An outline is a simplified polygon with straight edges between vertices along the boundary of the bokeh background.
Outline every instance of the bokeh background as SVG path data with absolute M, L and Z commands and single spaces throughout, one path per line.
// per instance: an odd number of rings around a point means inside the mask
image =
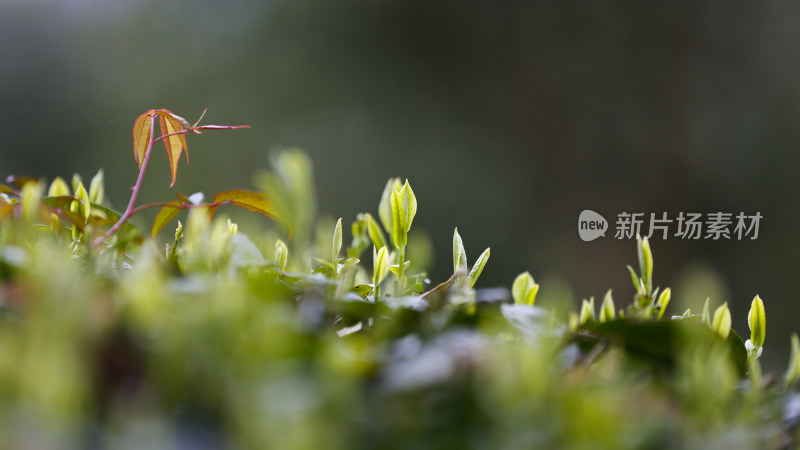
M 165 201 L 176 194 L 251 186 L 255 171 L 269 166 L 270 151 L 291 145 L 305 149 L 314 159 L 320 213 L 350 221 L 361 211 L 375 212 L 384 183 L 391 175 L 409 178 L 420 202 L 415 227 L 426 229 L 435 247 L 434 281 L 446 278 L 451 268 L 451 235 L 458 225 L 471 261 L 488 245 L 493 254 L 480 282 L 485 286 L 509 285 L 516 274 L 528 269 L 542 286 L 541 296 L 601 297 L 611 286 L 620 305 L 633 294 L 625 264 L 636 264 L 634 241 L 605 238 L 586 244 L 577 237 L 577 215 L 587 207 L 603 213 L 612 223 L 618 212 L 760 212 L 763 216 L 758 240 L 698 241 L 653 238 L 656 285 L 673 287 L 674 314 L 690 306 L 698 313 L 706 296 L 731 305 L 736 329 L 745 331 L 749 302 L 757 292 L 766 300 L 768 325 L 765 366 L 783 371 L 790 332 L 800 330 L 800 303 L 796 297 L 800 176 L 800 11 L 794 2 L 541 2 L 526 0 L 441 2 L 417 0 L 351 1 L 306 0 L 298 1 L 0 0 L 0 173 L 67 178 L 77 171 L 89 178 L 100 168 L 105 169 L 108 195 L 117 208 L 124 207 L 137 174 L 129 132 L 134 118 L 149 108 L 166 107 L 192 120 L 208 106 L 207 123 L 253 125 L 251 130 L 190 137 L 191 165 L 180 169 L 176 186 L 170 191 L 166 155 L 155 153 L 140 201 Z

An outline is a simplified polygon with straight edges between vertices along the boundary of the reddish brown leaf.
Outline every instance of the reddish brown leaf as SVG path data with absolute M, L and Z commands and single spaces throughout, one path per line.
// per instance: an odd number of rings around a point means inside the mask
M 286 227 L 291 233 L 291 229 L 287 223 L 283 221 L 278 213 L 275 203 L 268 195 L 262 192 L 252 191 L 237 189 L 224 191 L 217 194 L 214 198 L 214 203 L 218 203 L 226 201 L 251 211 L 265 215 L 277 221 Z
M 0 184 L 0 193 L 4 193 L 7 194 L 11 193 L 11 194 L 15 193 L 15 192 L 11 187 L 3 185 Z
M 260 192 L 237 189 L 224 191 L 217 194 L 214 198 L 214 203 L 218 203 L 224 201 L 229 201 L 252 211 L 264 214 L 277 219 L 275 212 L 275 203 L 265 194 Z
M 185 133 L 173 135 L 162 139 L 166 149 L 170 165 L 171 173 L 171 186 L 174 186 L 176 180 L 177 166 L 182 151 L 186 150 L 187 160 L 187 164 L 189 159 L 188 148 Z M 160 118 L 160 127 L 162 136 L 166 136 L 184 130 L 182 122 L 172 113 L 169 110 L 163 109 L 156 111 Z
M 152 109 L 137 117 L 134 123 L 133 134 L 134 158 L 138 165 L 139 169 L 141 169 L 146 150 L 149 143 L 154 111 Z
M 188 121 L 184 118 L 166 109 L 161 108 L 163 109 L 159 110 L 163 113 L 169 114 L 171 117 L 179 121 L 183 126 L 183 128 L 191 128 L 191 126 Z
M 173 200 L 161 208 L 155 217 L 151 232 L 152 237 L 155 238 L 158 233 L 172 220 L 175 218 L 180 211 L 182 203 Z

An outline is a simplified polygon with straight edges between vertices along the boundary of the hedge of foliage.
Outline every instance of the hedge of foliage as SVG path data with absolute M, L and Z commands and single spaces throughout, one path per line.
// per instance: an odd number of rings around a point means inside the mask
M 748 316 L 749 334 L 733 331 L 728 306 L 698 302 L 698 313 L 670 313 L 671 290 L 654 287 L 652 253 L 647 238 L 637 241 L 638 270 L 629 267 L 633 285 L 632 302 L 619 308 L 609 291 L 600 303 L 585 299 L 577 311 L 564 313 L 535 306 L 539 286 L 527 271 L 517 276 L 509 287 L 480 288 L 479 276 L 490 259 L 489 249 L 470 262 L 457 229 L 453 239 L 453 277 L 429 282 L 410 232 L 418 202 L 408 181 L 388 180 L 374 215 L 360 213 L 346 230 L 341 220 L 325 228 L 316 225 L 311 163 L 301 151 L 291 150 L 275 155 L 272 170 L 256 176 L 257 190 L 229 190 L 205 204 L 198 194 L 162 204 L 151 233 L 142 233 L 127 220 L 136 210 L 135 197 L 122 215 L 105 206 L 102 172 L 86 188 L 78 175 L 69 182 L 15 178 L 0 189 L 0 448 L 556 448 L 790 448 L 798 446 L 800 345 L 795 334 L 786 373 L 762 376 L 759 361 L 766 338 L 765 303 L 756 295 Z M 134 141 L 141 168 L 153 146 L 152 123 L 161 114 L 163 141 L 200 128 L 151 110 L 136 121 L 148 142 Z M 275 227 L 246 234 L 214 212 L 228 203 L 276 218 Z M 188 215 L 165 246 L 151 237 L 186 209 Z M 166 150 L 181 153 L 187 142 L 176 140 Z

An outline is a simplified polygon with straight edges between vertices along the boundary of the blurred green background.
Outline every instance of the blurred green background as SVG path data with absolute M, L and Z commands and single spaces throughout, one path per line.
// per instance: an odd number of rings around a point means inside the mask
M 635 241 L 608 237 L 587 244 L 578 239 L 576 217 L 586 207 L 602 213 L 613 223 L 618 212 L 760 212 L 763 216 L 758 241 L 653 240 L 656 285 L 673 287 L 676 315 L 686 303 L 698 312 L 705 297 L 732 305 L 735 328 L 744 332 L 750 299 L 758 292 L 766 302 L 768 329 L 764 358 L 767 369 L 784 370 L 790 331 L 800 329 L 800 306 L 794 295 L 797 269 L 800 180 L 796 175 L 800 146 L 800 12 L 794 2 L 538 2 L 323 1 L 200 1 L 0 0 L 0 173 L 67 178 L 76 170 L 87 178 L 104 167 L 111 203 L 123 209 L 138 172 L 132 156 L 130 130 L 135 117 L 150 108 L 166 107 L 192 120 L 208 106 L 207 124 L 251 124 L 253 129 L 190 137 L 191 166 L 179 169 L 177 186 L 170 190 L 165 152 L 156 151 L 140 202 L 165 201 L 180 193 L 250 187 L 255 170 L 268 167 L 270 149 L 298 145 L 314 159 L 320 212 L 350 222 L 358 211 L 375 211 L 387 177 L 409 177 L 420 203 L 415 227 L 427 230 L 435 245 L 434 282 L 449 276 L 452 228 L 458 226 L 471 261 L 488 245 L 493 254 L 481 280 L 482 286 L 509 285 L 517 273 L 528 269 L 542 285 L 542 298 L 568 284 L 575 299 L 601 295 L 611 286 L 621 305 L 633 294 L 625 264 L 635 264 Z

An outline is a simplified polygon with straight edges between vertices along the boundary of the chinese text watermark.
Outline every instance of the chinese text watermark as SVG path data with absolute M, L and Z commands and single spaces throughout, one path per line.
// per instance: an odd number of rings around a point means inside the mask
M 672 216 L 665 212 L 659 213 L 621 212 L 616 217 L 614 239 L 635 239 L 638 235 L 655 236 L 665 240 L 671 238 L 690 240 L 706 239 L 711 240 L 754 240 L 758 238 L 760 221 L 763 217 L 759 211 L 753 214 L 722 212 L 701 213 L 697 212 L 686 213 L 682 212 Z M 583 210 L 578 218 L 578 232 L 582 240 L 591 241 L 605 235 L 609 224 L 602 215 L 591 210 Z

